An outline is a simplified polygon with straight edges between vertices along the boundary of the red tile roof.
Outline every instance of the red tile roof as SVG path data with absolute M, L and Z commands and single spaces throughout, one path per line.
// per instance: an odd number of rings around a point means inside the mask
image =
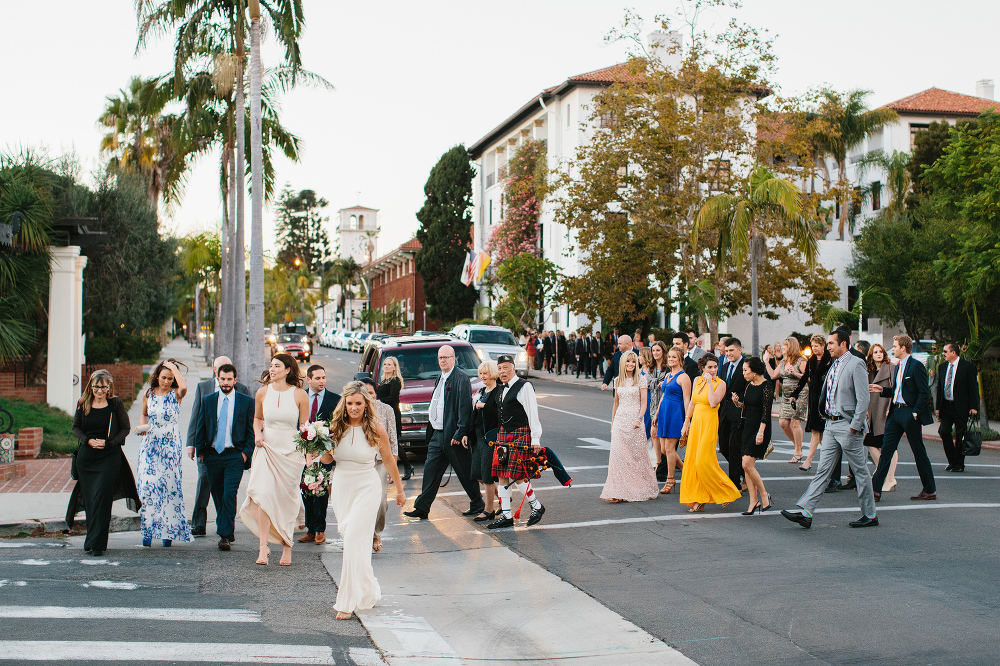
M 642 68 L 638 68 L 629 62 L 625 62 L 569 77 L 566 82 L 546 89 L 543 93 L 550 93 L 554 91 L 568 83 L 587 83 L 612 84 L 617 82 L 622 83 L 638 83 L 644 80 L 644 73 Z
M 363 267 L 365 270 L 375 266 L 385 260 L 392 257 L 398 253 L 407 252 L 415 252 L 421 249 L 421 243 L 414 237 L 400 246 L 375 259 Z
M 975 116 L 987 109 L 1000 110 L 1000 102 L 984 98 L 949 91 L 937 88 L 930 88 L 923 91 L 885 105 L 885 107 L 892 109 L 900 113 L 937 113 L 949 115 L 970 115 Z

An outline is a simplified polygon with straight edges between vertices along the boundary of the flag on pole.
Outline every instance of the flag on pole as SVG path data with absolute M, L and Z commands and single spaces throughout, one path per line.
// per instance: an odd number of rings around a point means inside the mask
M 488 267 L 491 263 L 491 258 L 489 254 L 485 252 L 479 252 L 479 263 L 476 278 L 477 282 L 481 281 Z
M 463 267 L 461 280 L 466 286 L 470 286 L 473 282 L 475 278 L 477 270 L 478 256 L 472 249 L 468 249 Z

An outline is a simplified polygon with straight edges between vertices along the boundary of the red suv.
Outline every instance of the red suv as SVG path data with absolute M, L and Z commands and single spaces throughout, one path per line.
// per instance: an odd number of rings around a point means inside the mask
M 395 337 L 370 341 L 363 350 L 358 372 L 355 377 L 368 376 L 378 381 L 384 357 L 391 356 L 396 358 L 400 368 L 404 385 L 400 395 L 400 404 L 402 435 L 399 443 L 408 451 L 426 452 L 425 432 L 429 421 L 428 412 L 435 381 L 441 374 L 437 359 L 438 349 L 446 344 L 454 348 L 456 357 L 456 369 L 465 372 L 470 378 L 474 395 L 484 384 L 478 377 L 478 368 L 481 362 L 472 345 L 447 335 L 442 334 L 431 336 L 417 336 Z

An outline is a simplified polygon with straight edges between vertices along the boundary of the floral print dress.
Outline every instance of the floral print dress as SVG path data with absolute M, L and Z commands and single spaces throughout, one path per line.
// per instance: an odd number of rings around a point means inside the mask
M 141 441 L 137 465 L 137 490 L 142 503 L 141 514 L 141 531 L 144 539 L 169 540 L 186 542 L 194 540 L 186 517 L 181 485 L 182 444 L 179 423 L 180 405 L 173 390 L 167 394 L 159 397 L 154 391 L 148 394 L 147 407 L 150 429 Z

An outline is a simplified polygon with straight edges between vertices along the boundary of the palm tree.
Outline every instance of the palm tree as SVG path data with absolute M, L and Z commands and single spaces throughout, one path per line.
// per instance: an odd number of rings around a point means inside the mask
M 815 267 L 818 243 L 807 221 L 803 219 L 800 192 L 796 186 L 775 176 L 768 168 L 759 165 L 754 168 L 745 184 L 746 195 L 721 194 L 711 197 L 705 202 L 694 220 L 692 244 L 696 247 L 698 233 L 704 227 L 718 229 L 719 271 L 724 271 L 726 255 L 730 256 L 737 270 L 741 270 L 749 256 L 751 267 L 752 348 L 753 355 L 759 354 L 759 336 L 757 274 L 758 263 L 766 251 L 766 239 L 760 224 L 766 219 L 777 222 L 777 233 L 790 237 L 795 248 L 804 255 L 808 266 Z
M 865 98 L 872 92 L 863 90 L 854 90 L 847 93 L 846 99 L 832 90 L 822 91 L 823 99 L 818 115 L 824 127 L 812 137 L 821 154 L 831 157 L 835 161 L 838 171 L 837 197 L 840 204 L 840 214 L 838 222 L 838 234 L 843 241 L 851 206 L 852 189 L 847 178 L 847 158 L 850 151 L 862 143 L 866 138 L 897 118 L 896 112 L 887 108 L 869 110 L 865 104 Z
M 912 184 L 909 167 L 911 160 L 911 155 L 895 150 L 890 156 L 880 149 L 867 154 L 858 163 L 858 175 L 861 179 L 871 170 L 876 168 L 886 172 L 886 188 L 890 196 L 890 202 L 882 208 L 881 214 L 894 217 L 902 214 L 905 209 L 905 198 L 909 192 Z

